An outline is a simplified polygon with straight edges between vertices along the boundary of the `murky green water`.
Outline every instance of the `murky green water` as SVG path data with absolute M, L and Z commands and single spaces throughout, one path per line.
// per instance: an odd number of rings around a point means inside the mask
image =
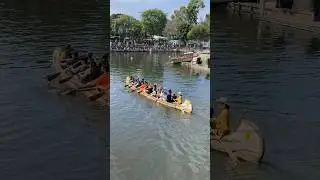
M 188 179 L 192 180 L 197 179 L 201 180 L 209 178 L 209 163 L 210 159 L 209 140 L 209 105 L 210 81 L 204 76 L 191 72 L 185 68 L 175 67 L 168 63 L 168 54 L 163 53 L 159 54 L 138 53 L 134 54 L 123 54 L 119 53 L 111 55 L 111 88 L 110 92 L 111 110 L 111 177 L 117 179 Z M 130 93 L 123 87 L 124 80 L 127 75 L 139 75 L 149 81 L 163 84 L 165 87 L 177 90 L 183 92 L 185 98 L 189 99 L 193 102 L 194 112 L 192 115 L 183 113 L 154 103 L 138 95 Z

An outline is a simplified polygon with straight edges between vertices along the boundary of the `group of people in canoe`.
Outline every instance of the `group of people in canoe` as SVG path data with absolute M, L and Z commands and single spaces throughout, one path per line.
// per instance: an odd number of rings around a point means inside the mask
M 96 86 L 100 88 L 101 89 L 105 90 L 109 87 L 110 83 L 109 68 L 109 54 L 107 54 L 103 55 L 102 59 L 98 64 L 97 59 L 93 58 L 93 53 L 90 52 L 86 54 L 79 56 L 79 53 L 73 48 L 69 45 L 68 45 L 62 49 L 63 54 L 60 63 L 62 67 L 67 68 L 69 68 L 67 69 L 73 73 L 71 74 L 77 75 L 81 82 L 82 83 L 86 85 L 85 87 L 91 87 Z
M 149 83 L 143 79 L 135 78 L 131 76 L 126 78 L 126 85 L 129 87 L 131 87 L 131 89 L 136 90 L 139 92 L 144 92 L 153 96 L 161 100 L 166 101 L 170 103 L 174 103 L 178 105 L 181 105 L 183 102 L 182 94 L 181 92 L 175 93 L 173 93 L 171 89 L 168 90 L 162 86 L 157 84 L 153 84 Z

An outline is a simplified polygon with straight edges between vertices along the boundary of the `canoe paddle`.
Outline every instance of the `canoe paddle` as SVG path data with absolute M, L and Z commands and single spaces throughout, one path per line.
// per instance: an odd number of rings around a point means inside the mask
M 59 83 L 64 83 L 70 80 L 73 76 L 68 76 L 70 77 L 67 77 L 63 79 L 59 80 Z
M 95 87 L 91 87 L 87 88 L 82 88 L 68 89 L 64 92 L 61 94 L 68 95 L 73 94 L 77 92 L 86 91 L 88 91 L 96 89 Z
M 73 68 L 73 66 L 78 65 L 76 64 L 80 63 L 80 61 L 74 64 L 75 65 L 70 66 L 62 71 L 58 72 L 53 74 L 47 75 L 47 80 L 50 81 L 51 81 L 57 78 L 60 74 L 65 72 L 71 68 Z
M 94 101 L 98 99 L 104 95 L 104 93 L 103 92 L 99 92 L 99 93 L 93 95 L 89 97 L 89 100 Z
M 62 73 L 60 72 L 56 73 L 48 75 L 47 76 L 47 80 L 50 81 L 51 81 L 56 78 Z

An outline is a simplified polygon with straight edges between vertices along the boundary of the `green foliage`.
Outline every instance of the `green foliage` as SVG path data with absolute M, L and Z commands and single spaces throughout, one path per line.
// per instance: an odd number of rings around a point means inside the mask
M 168 20 L 167 19 L 167 23 L 164 29 L 163 34 L 163 35 L 168 37 L 169 36 L 175 36 L 177 33 L 177 28 L 173 22 L 174 21 Z
M 143 26 L 146 33 L 150 35 L 162 35 L 162 33 L 165 28 L 167 21 L 166 14 L 162 11 L 158 9 L 148 9 L 143 12 L 141 17 L 142 19 L 141 23 L 142 23 Z
M 175 10 L 171 17 L 172 20 L 167 20 L 166 15 L 164 12 L 158 9 L 149 9 L 144 11 L 141 16 L 141 22 L 130 16 L 123 14 L 113 14 L 110 16 L 111 30 L 111 34 L 116 35 L 124 36 L 128 35 L 135 36 L 156 35 L 160 35 L 171 36 L 177 37 L 182 40 L 193 39 L 205 40 L 209 38 L 210 30 L 210 14 L 207 15 L 204 21 L 197 25 L 197 17 L 199 13 L 200 9 L 204 8 L 204 4 L 202 0 L 190 0 L 186 6 L 182 6 Z
M 202 0 L 190 0 L 187 6 L 182 6 L 178 9 L 174 11 L 173 15 L 171 17 L 174 25 L 176 26 L 177 32 L 178 37 L 179 37 L 184 40 L 186 40 L 188 36 L 189 31 L 197 24 L 197 17 L 200 10 L 200 9 L 204 8 L 204 4 Z M 190 33 L 190 37 L 194 37 L 194 32 Z M 198 31 L 199 28 L 197 26 L 197 30 L 192 30 L 194 31 Z
M 129 36 L 141 36 L 142 34 L 142 25 L 139 21 L 132 17 L 124 14 L 112 14 L 110 17 L 110 21 L 111 25 L 110 26 L 112 35 Z
M 189 31 L 187 35 L 188 39 L 199 40 L 209 40 L 210 36 L 210 29 L 205 25 L 207 24 L 198 24 L 194 25 L 190 31 Z
M 188 18 L 190 23 L 195 24 L 197 23 L 197 19 L 199 12 L 199 10 L 205 7 L 204 2 L 201 0 L 190 0 L 187 6 L 187 12 Z

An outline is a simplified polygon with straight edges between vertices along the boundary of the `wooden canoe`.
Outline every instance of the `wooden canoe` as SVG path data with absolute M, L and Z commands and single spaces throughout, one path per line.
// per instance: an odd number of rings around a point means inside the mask
M 191 62 L 193 58 L 194 54 L 193 52 L 186 52 L 188 53 L 184 53 L 184 54 L 179 56 L 173 57 L 170 58 L 171 62 L 171 63 L 176 64 L 184 62 Z
M 263 157 L 265 148 L 264 147 L 264 139 L 260 134 L 258 128 L 251 122 L 247 120 L 241 120 L 241 121 L 235 131 L 225 136 L 221 139 L 222 143 L 213 135 L 211 135 L 211 148 L 215 150 L 227 153 L 228 150 L 231 151 L 234 156 L 242 160 L 255 163 L 259 163 Z
M 155 97 L 144 92 L 140 92 L 137 94 L 139 94 L 147 99 L 151 100 L 152 101 L 160 104 L 167 107 L 179 110 L 183 112 L 192 113 L 192 105 L 190 101 L 189 100 L 185 100 L 181 105 L 179 105 L 172 103 L 166 102 L 168 101 L 161 100 Z M 130 89 L 134 92 L 137 92 L 135 88 L 133 88 L 129 87 L 127 83 L 125 83 L 125 87 L 126 87 Z
M 76 73 L 75 75 L 72 73 L 68 71 L 64 71 L 65 68 L 62 63 L 60 63 L 64 58 L 63 52 L 62 52 L 60 48 L 58 48 L 54 51 L 52 59 L 52 66 L 55 72 L 62 72 L 59 77 L 59 78 L 54 79 L 52 83 L 58 87 L 64 89 L 77 89 L 86 85 L 81 82 L 81 81 L 78 75 Z M 103 106 L 109 106 L 109 97 L 108 92 L 104 92 L 102 96 L 95 100 L 97 103 Z M 84 91 L 80 91 L 79 93 L 83 95 L 87 98 L 89 98 L 97 94 L 102 93 L 97 89 L 93 88 L 92 90 Z M 64 78 L 66 81 L 62 83 L 61 82 Z M 109 90 L 110 89 L 106 90 L 109 91 Z

